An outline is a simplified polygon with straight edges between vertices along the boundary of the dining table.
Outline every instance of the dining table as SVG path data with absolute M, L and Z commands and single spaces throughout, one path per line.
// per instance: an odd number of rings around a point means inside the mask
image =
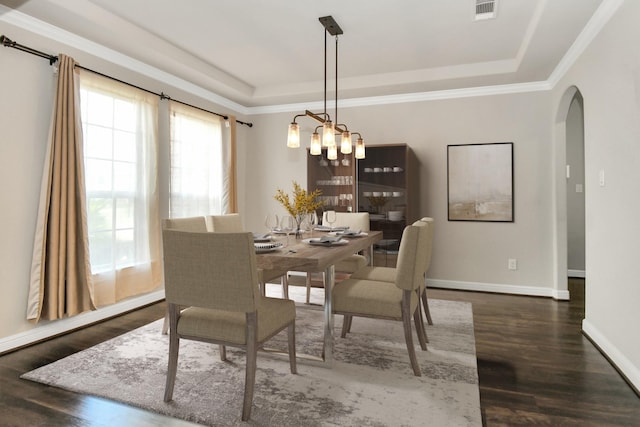
M 373 261 L 373 244 L 382 239 L 382 231 L 370 231 L 356 237 L 344 237 L 339 244 L 311 244 L 308 238 L 302 239 L 289 236 L 287 246 L 267 253 L 260 253 L 256 255 L 257 267 L 266 270 L 297 271 L 315 273 L 322 272 L 324 289 L 324 333 L 323 350 L 321 358 L 324 365 L 330 367 L 333 362 L 333 339 L 334 319 L 332 309 L 332 290 L 335 283 L 335 264 L 355 253 L 368 250 Z M 314 231 L 313 235 L 317 240 L 327 232 Z M 302 237 L 311 237 L 306 234 Z

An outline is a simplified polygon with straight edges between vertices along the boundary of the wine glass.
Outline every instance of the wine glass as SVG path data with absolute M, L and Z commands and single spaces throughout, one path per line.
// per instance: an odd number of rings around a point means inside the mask
M 331 229 L 333 229 L 333 223 L 335 223 L 336 219 L 336 213 L 334 210 L 330 210 L 325 212 L 325 219 Z
M 293 231 L 294 231 L 296 223 L 293 217 L 289 215 L 286 215 L 281 218 L 280 225 L 280 230 L 285 233 L 286 237 L 286 244 L 288 247 L 289 234 Z
M 278 228 L 279 224 L 279 219 L 277 214 L 268 214 L 265 219 L 265 225 L 269 232 L 273 232 Z
M 314 212 L 308 213 L 307 217 L 309 229 L 311 236 L 312 238 L 313 236 L 313 231 L 318 222 L 318 219 L 317 214 L 314 210 Z

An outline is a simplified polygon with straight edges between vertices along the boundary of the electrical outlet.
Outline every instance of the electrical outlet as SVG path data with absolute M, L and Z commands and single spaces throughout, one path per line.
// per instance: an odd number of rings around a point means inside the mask
M 512 258 L 508 259 L 508 269 L 511 270 L 516 270 L 517 268 L 517 260 Z

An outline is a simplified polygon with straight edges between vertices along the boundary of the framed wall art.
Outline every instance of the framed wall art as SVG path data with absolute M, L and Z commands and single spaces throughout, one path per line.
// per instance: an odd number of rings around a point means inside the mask
M 448 221 L 473 221 L 514 222 L 513 190 L 514 186 L 513 163 L 513 143 L 509 142 L 499 143 L 447 145 Z

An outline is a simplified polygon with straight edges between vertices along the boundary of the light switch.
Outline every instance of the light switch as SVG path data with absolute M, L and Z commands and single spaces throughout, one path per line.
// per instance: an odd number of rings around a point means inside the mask
M 566 178 L 569 179 L 570 177 L 570 165 L 566 165 Z
M 583 185 L 581 184 L 576 184 L 576 190 L 575 188 L 576 193 L 582 193 L 583 191 Z
M 599 185 L 603 187 L 605 186 L 605 173 L 604 169 L 601 169 L 599 172 Z

